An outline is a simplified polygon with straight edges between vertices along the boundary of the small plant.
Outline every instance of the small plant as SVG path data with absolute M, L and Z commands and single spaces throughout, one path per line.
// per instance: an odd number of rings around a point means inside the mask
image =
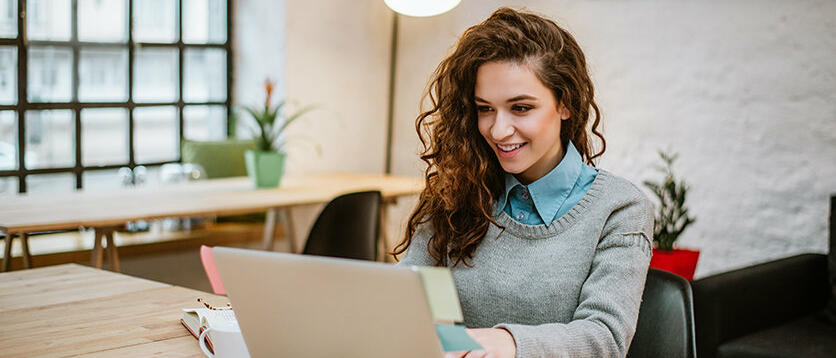
M 679 154 L 669 154 L 658 151 L 665 166 L 657 168 L 665 175 L 663 181 L 659 183 L 644 180 L 644 185 L 652 191 L 658 199 L 660 204 L 654 220 L 654 240 L 659 250 L 672 251 L 675 242 L 683 231 L 691 224 L 695 222 L 695 218 L 688 216 L 688 210 L 685 206 L 686 196 L 689 188 L 683 180 L 678 181 L 674 176 L 672 167 Z
M 272 95 L 276 84 L 268 78 L 264 83 L 264 88 L 266 97 L 263 108 L 254 106 L 250 107 L 243 107 L 250 115 L 254 121 L 248 122 L 249 128 L 252 132 L 255 138 L 258 151 L 267 151 L 284 152 L 284 143 L 282 136 L 285 129 L 292 123 L 311 110 L 316 108 L 313 106 L 306 106 L 293 113 L 285 115 L 282 110 L 286 107 L 287 102 L 284 100 L 279 101 L 274 107 L 272 104 Z

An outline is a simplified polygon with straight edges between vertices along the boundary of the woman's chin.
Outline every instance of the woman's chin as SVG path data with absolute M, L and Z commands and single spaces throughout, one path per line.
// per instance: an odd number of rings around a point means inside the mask
M 503 163 L 500 160 L 500 164 L 504 171 L 509 174 L 516 175 L 520 174 L 524 172 L 526 168 L 523 167 L 519 165 L 514 165 L 517 163 Z

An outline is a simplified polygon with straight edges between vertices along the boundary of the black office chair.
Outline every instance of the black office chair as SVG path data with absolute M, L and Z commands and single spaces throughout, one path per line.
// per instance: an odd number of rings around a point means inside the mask
M 381 196 L 380 191 L 366 191 L 342 195 L 329 202 L 317 218 L 312 228 L 302 254 L 358 259 L 375 261 L 377 255 L 379 228 Z
M 639 314 L 636 332 L 627 355 L 630 358 L 692 358 L 696 357 L 695 329 L 694 324 L 692 292 L 688 281 L 677 275 L 665 271 L 649 269 Z

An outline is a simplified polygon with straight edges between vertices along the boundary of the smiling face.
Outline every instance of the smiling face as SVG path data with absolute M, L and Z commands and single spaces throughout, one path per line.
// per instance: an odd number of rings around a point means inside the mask
M 505 171 L 514 175 L 525 185 L 542 177 L 558 165 L 564 154 L 564 150 L 560 138 L 561 121 L 569 118 L 569 112 L 563 105 L 559 105 L 551 91 L 543 85 L 532 70 L 527 65 L 508 62 L 488 62 L 478 67 L 474 95 L 478 118 L 478 129 L 483 137 L 496 154 L 500 164 Z

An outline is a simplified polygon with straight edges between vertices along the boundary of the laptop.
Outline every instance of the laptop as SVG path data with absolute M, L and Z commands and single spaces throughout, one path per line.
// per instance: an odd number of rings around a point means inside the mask
M 419 273 L 409 268 L 374 262 L 219 247 L 214 247 L 213 253 L 223 284 L 226 289 L 251 356 L 256 357 L 443 357 L 443 352 L 434 326 L 430 308 Z

